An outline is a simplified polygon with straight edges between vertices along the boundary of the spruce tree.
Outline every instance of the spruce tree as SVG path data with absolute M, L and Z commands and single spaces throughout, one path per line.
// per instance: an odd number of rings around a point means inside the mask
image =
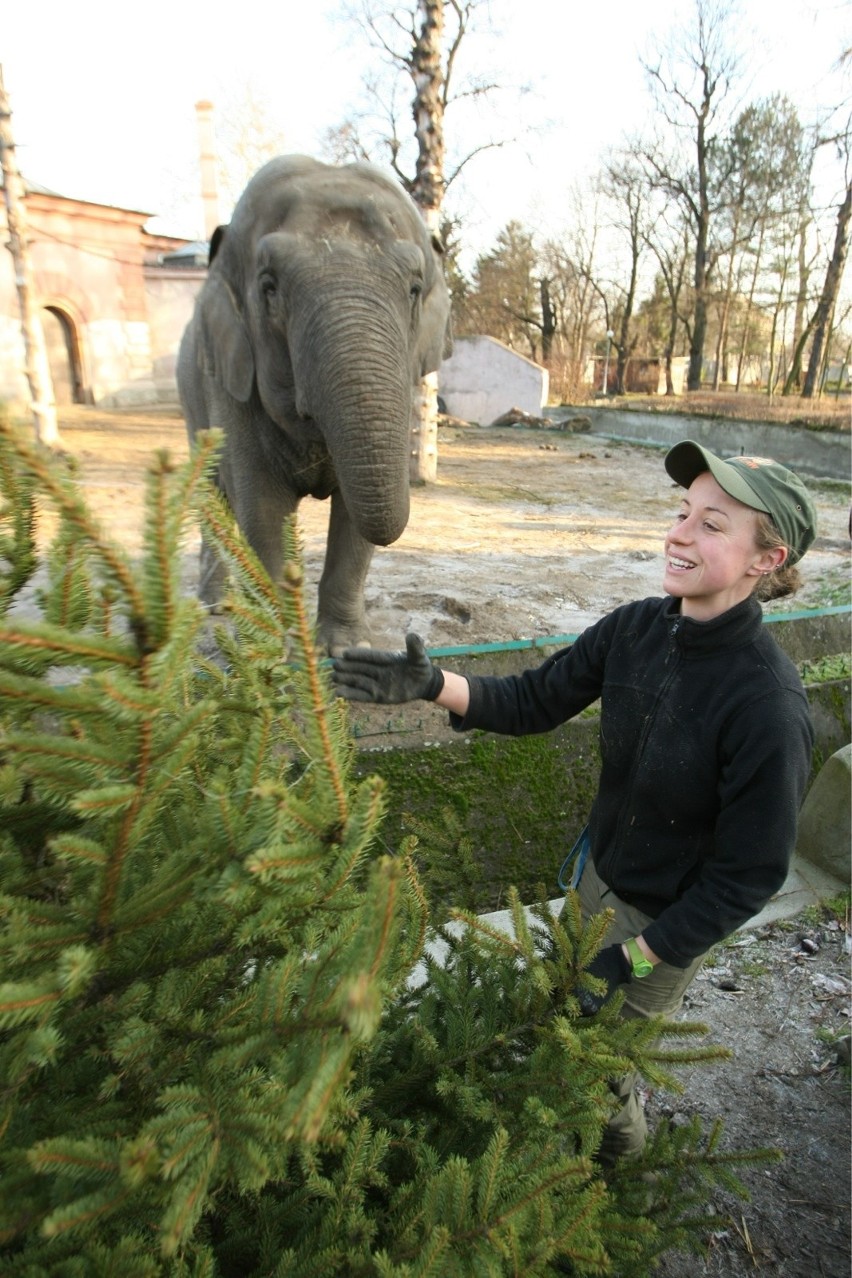
M 709 1187 L 720 1181 L 739 1189 L 735 1165 L 753 1155 L 725 1153 L 695 1125 L 657 1134 L 644 1160 L 605 1179 L 593 1158 L 612 1102 L 607 1079 L 631 1067 L 674 1087 L 671 1065 L 718 1051 L 679 1042 L 703 1027 L 619 1020 L 617 1001 L 593 1018 L 582 1017 L 575 994 L 606 927 L 603 917 L 584 929 L 572 894 L 557 921 L 543 899 L 529 915 L 513 896 L 515 937 L 492 931 L 471 912 L 438 933 L 442 954 L 430 949 L 428 906 L 413 866 L 413 843 L 388 852 L 381 844 L 382 786 L 377 779 L 356 780 L 345 706 L 333 698 L 306 613 L 297 530 L 287 527 L 285 586 L 275 590 L 206 482 L 217 442 L 209 436 L 183 467 L 158 453 L 148 471 L 143 550 L 135 563 L 96 525 L 66 464 L 45 455 L 3 422 L 0 432 L 0 1267 L 4 1275 L 135 1278 L 364 1275 L 643 1274 L 667 1246 L 700 1243 Z M 230 566 L 234 584 L 215 660 L 200 655 L 205 612 L 181 587 L 185 536 L 198 518 Z

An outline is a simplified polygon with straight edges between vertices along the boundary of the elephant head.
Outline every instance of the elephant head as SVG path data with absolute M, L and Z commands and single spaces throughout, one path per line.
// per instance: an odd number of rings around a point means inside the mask
M 228 225 L 211 245 L 211 268 L 197 311 L 200 345 L 207 374 L 253 416 L 254 428 L 263 431 L 262 417 L 285 437 L 263 439 L 263 450 L 273 468 L 285 456 L 303 468 L 302 477 L 292 476 L 298 496 L 339 491 L 354 530 L 369 544 L 389 544 L 400 536 L 408 520 L 409 433 L 413 387 L 425 373 L 434 371 L 451 349 L 449 302 L 439 251 L 415 205 L 395 182 L 371 165 L 327 166 L 306 157 L 292 156 L 271 160 L 249 183 Z M 332 468 L 316 463 L 323 448 Z

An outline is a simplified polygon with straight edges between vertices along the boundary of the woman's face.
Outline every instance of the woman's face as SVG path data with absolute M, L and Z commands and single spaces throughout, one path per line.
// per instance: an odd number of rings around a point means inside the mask
M 666 559 L 663 587 L 667 593 L 682 600 L 681 613 L 697 620 L 711 620 L 750 595 L 762 574 L 775 568 L 787 557 L 784 550 L 759 551 L 756 542 L 758 513 L 727 494 L 707 470 L 695 479 L 682 500 L 680 511 L 664 542 Z

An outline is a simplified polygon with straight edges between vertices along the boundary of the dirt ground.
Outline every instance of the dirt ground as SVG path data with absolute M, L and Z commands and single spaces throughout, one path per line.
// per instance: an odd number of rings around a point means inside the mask
M 815 918 L 816 908 L 800 918 L 741 933 L 715 952 L 715 965 L 705 967 L 689 990 L 682 1017 L 708 1026 L 710 1040 L 732 1051 L 730 1060 L 680 1072 L 684 1095 L 659 1093 L 648 1097 L 646 1109 L 650 1124 L 663 1117 L 678 1123 L 699 1114 L 705 1131 L 718 1118 L 723 1124 L 722 1148 L 743 1150 L 771 1147 L 782 1152 L 782 1160 L 741 1170 L 741 1177 L 751 1196 L 747 1203 L 728 1193 L 717 1193 L 712 1205 L 730 1220 L 727 1228 L 707 1232 L 708 1257 L 668 1253 L 654 1272 L 662 1278 L 740 1278 L 757 1273 L 775 1278 L 848 1278 L 850 1271 L 849 916 Z
M 399 647 L 406 630 L 417 630 L 430 647 L 478 645 L 575 633 L 618 603 L 660 592 L 662 537 L 677 505 L 677 492 L 663 471 L 661 451 L 556 431 L 459 427 L 440 430 L 438 483 L 414 492 L 409 527 L 396 545 L 377 551 L 368 581 L 367 604 L 375 643 Z M 693 985 L 684 1016 L 708 1024 L 711 1039 L 732 1049 L 732 1060 L 688 1072 L 685 1096 L 649 1095 L 649 1113 L 678 1121 L 695 1113 L 724 1122 L 726 1147 L 778 1147 L 784 1161 L 746 1170 L 749 1204 L 722 1193 L 715 1204 L 731 1217 L 729 1227 L 708 1236 L 708 1259 L 669 1254 L 657 1270 L 665 1278 L 736 1277 L 757 1272 L 779 1278 L 846 1278 L 850 1271 L 849 918 L 823 914 L 739 935 Z M 187 455 L 181 420 L 164 409 L 104 413 L 78 408 L 64 411 L 61 424 L 66 449 L 78 460 L 80 488 L 105 525 L 131 552 L 138 547 L 145 464 L 155 448 L 166 447 L 178 458 Z M 807 581 L 795 607 L 849 601 L 848 487 L 815 484 L 821 534 L 803 566 Z M 327 505 L 307 500 L 300 511 L 308 580 L 315 584 L 321 568 Z M 197 581 L 197 541 L 188 543 L 186 559 L 187 590 Z

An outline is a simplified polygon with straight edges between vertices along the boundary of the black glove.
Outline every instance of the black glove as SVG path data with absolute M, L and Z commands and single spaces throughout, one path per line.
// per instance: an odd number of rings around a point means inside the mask
M 431 662 L 427 655 L 422 641 L 417 634 L 410 633 L 405 636 L 406 652 L 391 652 L 365 648 L 349 648 L 332 661 L 334 687 L 337 695 L 347 700 L 387 704 L 396 704 L 416 700 L 436 700 L 444 685 L 443 671 Z
M 624 952 L 621 942 L 602 949 L 586 969 L 589 974 L 606 982 L 608 990 L 602 995 L 592 993 L 585 989 L 577 991 L 577 996 L 583 1016 L 594 1016 L 613 996 L 617 988 L 621 985 L 629 983 L 632 978 L 632 967 Z

